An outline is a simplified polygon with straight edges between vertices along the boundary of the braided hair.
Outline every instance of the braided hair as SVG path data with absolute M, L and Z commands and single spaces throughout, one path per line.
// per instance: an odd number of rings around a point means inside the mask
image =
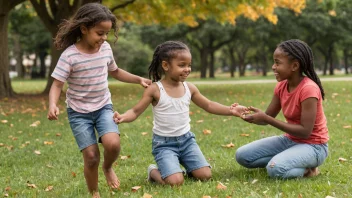
M 81 24 L 85 26 L 89 29 L 93 27 L 99 23 L 103 21 L 112 21 L 112 29 L 114 33 L 115 38 L 117 39 L 117 33 L 118 29 L 117 24 L 117 20 L 114 14 L 105 6 L 98 3 L 87 3 L 78 9 L 73 18 L 69 20 L 65 20 L 61 23 L 60 23 L 58 32 L 54 40 L 54 44 L 57 49 L 64 49 L 77 42 L 82 36 L 80 28 Z
M 168 62 L 177 55 L 177 51 L 181 50 L 185 50 L 190 51 L 187 45 L 179 41 L 167 41 L 157 46 L 155 50 L 153 55 L 153 59 L 149 67 L 149 78 L 154 82 L 159 81 L 161 78 L 164 71 L 162 67 L 162 61 L 166 61 Z
M 300 65 L 300 72 L 303 73 L 312 80 L 319 86 L 323 100 L 324 100 L 324 96 L 325 94 L 321 82 L 314 69 L 314 58 L 313 53 L 310 47 L 304 42 L 300 40 L 296 39 L 291 39 L 293 40 L 289 40 L 281 42 L 278 46 L 278 48 L 282 49 L 291 59 L 292 60 L 298 60 Z

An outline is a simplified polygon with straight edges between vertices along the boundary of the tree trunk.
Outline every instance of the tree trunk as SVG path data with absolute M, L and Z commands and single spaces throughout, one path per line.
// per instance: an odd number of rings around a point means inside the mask
M 329 48 L 330 63 L 329 66 L 329 73 L 330 75 L 334 75 L 334 68 L 333 57 L 332 52 L 333 52 L 332 48 Z
M 263 63 L 262 70 L 262 74 L 263 76 L 267 76 L 267 71 L 268 65 L 267 58 L 266 54 L 262 54 L 262 65 Z
M 53 78 L 51 76 L 52 73 L 55 68 L 56 65 L 62 52 L 64 51 L 60 50 L 57 50 L 52 44 L 51 49 L 51 64 L 50 66 L 48 79 L 47 84 L 43 93 L 49 93 L 51 86 L 53 82 Z
M 344 54 L 344 64 L 345 74 L 349 74 L 348 67 L 349 69 L 348 62 L 348 49 L 345 49 L 343 50 Z
M 210 54 L 209 69 L 209 77 L 211 78 L 215 78 L 215 74 L 214 61 L 215 63 L 214 56 L 214 51 L 211 51 Z
M 5 11 L 7 10 L 1 10 L 5 8 L 0 8 L 0 47 L 1 45 L 0 54 L 0 98 L 9 97 L 15 96 L 13 90 L 11 86 L 11 83 L 9 75 L 9 65 L 8 42 L 8 38 L 7 34 L 8 28 L 8 21 L 9 17 L 8 12 Z M 0 3 L 2 3 L 1 0 Z
M 230 73 L 232 78 L 236 75 L 234 75 L 236 68 L 236 61 L 233 48 L 229 48 L 228 50 L 230 58 L 230 65 L 231 63 L 230 69 Z
M 39 50 L 38 55 L 40 62 L 40 70 L 39 77 L 41 78 L 45 78 L 46 71 L 45 58 L 47 55 L 48 54 L 44 51 L 40 51 Z
M 201 62 L 200 60 L 201 64 L 200 66 L 201 68 L 200 67 L 201 72 L 201 76 L 199 77 L 204 78 L 206 78 L 206 74 L 208 63 L 207 59 L 208 55 L 207 50 L 205 48 L 201 48 L 203 49 L 200 49 L 200 56 Z
M 23 59 L 22 57 L 23 53 L 21 47 L 21 45 L 19 41 L 19 35 L 17 34 L 15 34 L 13 35 L 14 39 L 14 50 L 13 54 L 16 61 L 16 69 L 18 76 L 18 77 L 23 78 L 24 76 L 24 67 L 22 63 Z

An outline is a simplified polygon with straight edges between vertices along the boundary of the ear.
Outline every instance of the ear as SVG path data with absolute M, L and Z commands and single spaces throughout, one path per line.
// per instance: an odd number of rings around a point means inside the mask
M 88 28 L 84 25 L 80 25 L 80 30 L 82 34 L 87 34 L 88 32 Z
M 169 67 L 169 65 L 167 61 L 162 61 L 162 64 L 161 64 L 164 71 L 168 71 Z
M 300 65 L 298 61 L 296 59 L 294 62 L 293 60 L 292 67 L 292 71 L 296 71 L 300 69 Z

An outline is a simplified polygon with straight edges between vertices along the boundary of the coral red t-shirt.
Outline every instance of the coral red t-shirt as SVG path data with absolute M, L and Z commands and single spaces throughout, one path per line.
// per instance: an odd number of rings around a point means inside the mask
M 322 102 L 322 98 L 320 90 L 317 84 L 313 81 L 307 77 L 305 77 L 296 88 L 292 92 L 288 92 L 288 84 L 287 80 L 282 81 L 278 83 L 275 88 L 274 93 L 280 100 L 280 102 L 283 114 L 286 119 L 287 123 L 294 124 L 300 124 L 301 114 L 301 104 L 305 99 L 314 97 L 318 99 L 317 105 L 317 109 L 316 118 L 312 133 L 308 139 L 298 138 L 287 133 L 284 135 L 296 142 L 303 143 L 316 144 L 320 144 L 328 142 L 329 138 L 328 134 L 327 121 L 323 109 Z

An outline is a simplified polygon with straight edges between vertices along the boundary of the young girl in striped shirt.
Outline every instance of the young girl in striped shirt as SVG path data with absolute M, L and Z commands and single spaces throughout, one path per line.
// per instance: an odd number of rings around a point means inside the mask
M 116 65 L 110 45 L 106 42 L 107 36 L 111 29 L 114 31 L 115 38 L 117 39 L 117 34 L 116 17 L 104 6 L 98 3 L 88 3 L 81 7 L 72 19 L 64 22 L 60 25 L 58 33 L 55 39 L 55 46 L 59 49 L 65 49 L 61 55 L 55 68 L 51 76 L 54 78 L 49 95 L 49 110 L 47 116 L 49 120 L 58 120 L 59 110 L 57 105 L 61 91 L 65 82 L 69 83 L 66 95 L 66 100 L 68 117 L 71 128 L 79 148 L 82 152 L 84 161 L 84 173 L 89 192 L 95 197 L 100 197 L 98 191 L 98 170 L 100 159 L 100 154 L 95 131 L 97 131 L 99 142 L 101 142 L 104 148 L 104 161 L 102 167 L 104 173 L 108 184 L 111 188 L 119 188 L 119 181 L 112 167 L 119 154 L 120 146 L 119 130 L 113 119 L 113 109 L 110 92 L 108 88 L 108 72 L 114 78 L 123 82 L 140 84 L 144 87 L 148 87 L 151 81 L 129 73 L 121 69 Z

